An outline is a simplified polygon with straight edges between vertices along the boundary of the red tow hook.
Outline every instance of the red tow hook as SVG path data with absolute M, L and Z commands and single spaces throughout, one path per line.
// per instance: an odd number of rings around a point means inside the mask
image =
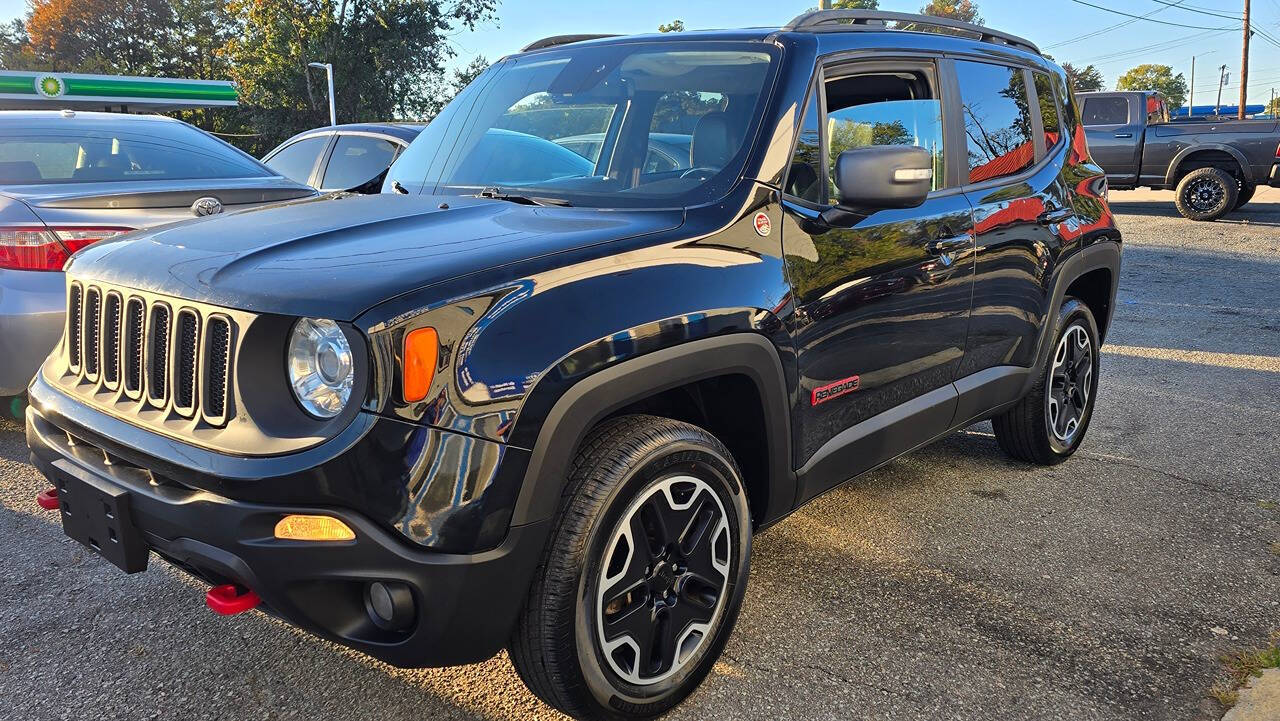
M 206 605 L 214 612 L 221 615 L 235 615 L 255 608 L 261 602 L 259 596 L 251 590 L 242 588 L 234 584 L 224 584 L 210 589 L 206 595 Z
M 60 505 L 56 488 L 50 488 L 37 495 L 36 500 L 37 504 L 43 509 L 48 510 L 55 510 L 59 509 Z

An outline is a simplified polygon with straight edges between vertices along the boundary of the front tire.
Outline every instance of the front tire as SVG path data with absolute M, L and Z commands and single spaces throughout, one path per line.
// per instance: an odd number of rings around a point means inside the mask
M 738 614 L 748 575 L 751 535 L 749 510 L 740 473 L 729 451 L 709 432 L 686 423 L 650 416 L 626 416 L 605 422 L 587 437 L 571 468 L 554 529 L 508 650 L 514 667 L 529 689 L 550 705 L 575 718 L 632 719 L 654 717 L 674 707 L 701 683 L 722 651 Z
M 1214 167 L 1202 167 L 1187 173 L 1176 186 L 1175 204 L 1180 214 L 1189 219 L 1197 221 L 1210 221 L 1218 219 L 1235 208 L 1239 193 L 1240 183 L 1231 175 L 1225 171 Z
M 997 442 L 1005 453 L 1015 459 L 1042 465 L 1053 465 L 1062 462 L 1077 450 L 1087 431 L 1094 407 L 1099 373 L 1099 343 L 1096 322 L 1087 305 L 1073 297 L 1066 297 L 1056 320 L 1053 347 L 1035 385 L 1017 405 L 992 420 Z

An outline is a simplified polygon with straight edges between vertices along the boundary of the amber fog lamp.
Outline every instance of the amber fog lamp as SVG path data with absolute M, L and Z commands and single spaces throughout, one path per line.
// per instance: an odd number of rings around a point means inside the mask
M 274 528 L 274 536 L 279 539 L 306 541 L 349 541 L 355 539 L 354 531 L 341 520 L 329 516 L 315 515 L 288 515 L 281 519 Z
M 433 328 L 427 327 L 414 330 L 406 334 L 404 344 L 404 359 L 403 392 L 405 402 L 417 402 L 426 398 L 437 365 L 439 344 L 437 331 Z

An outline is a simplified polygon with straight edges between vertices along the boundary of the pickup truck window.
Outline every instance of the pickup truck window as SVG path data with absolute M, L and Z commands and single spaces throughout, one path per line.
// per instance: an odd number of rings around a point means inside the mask
M 1022 70 L 1000 65 L 958 60 L 956 68 L 961 94 L 968 151 L 969 183 L 977 183 L 1022 172 L 1035 164 L 1035 155 L 1025 77 Z
M 934 159 L 933 189 L 940 188 L 945 179 L 941 103 L 933 94 L 923 74 L 914 72 L 878 72 L 841 77 L 825 83 L 827 114 L 826 127 L 829 149 L 828 172 L 833 174 L 836 158 L 844 151 L 867 146 L 912 145 L 930 150 Z M 834 175 L 829 178 L 829 197 L 834 197 Z
M 1106 125 L 1117 125 L 1129 123 L 1129 113 L 1128 100 L 1122 96 L 1114 96 L 1112 97 L 1092 97 L 1085 100 L 1083 111 L 1083 121 L 1085 126 Z

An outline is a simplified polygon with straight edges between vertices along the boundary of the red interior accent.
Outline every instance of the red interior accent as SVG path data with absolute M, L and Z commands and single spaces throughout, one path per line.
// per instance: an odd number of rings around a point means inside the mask
M 59 509 L 60 505 L 56 488 L 50 488 L 37 495 L 36 499 L 37 503 L 42 509 L 49 510 L 54 510 Z
M 244 589 L 234 584 L 224 584 L 210 589 L 206 595 L 206 605 L 213 611 L 221 615 L 233 615 L 248 611 L 259 605 L 260 599 L 257 594 L 250 590 Z

